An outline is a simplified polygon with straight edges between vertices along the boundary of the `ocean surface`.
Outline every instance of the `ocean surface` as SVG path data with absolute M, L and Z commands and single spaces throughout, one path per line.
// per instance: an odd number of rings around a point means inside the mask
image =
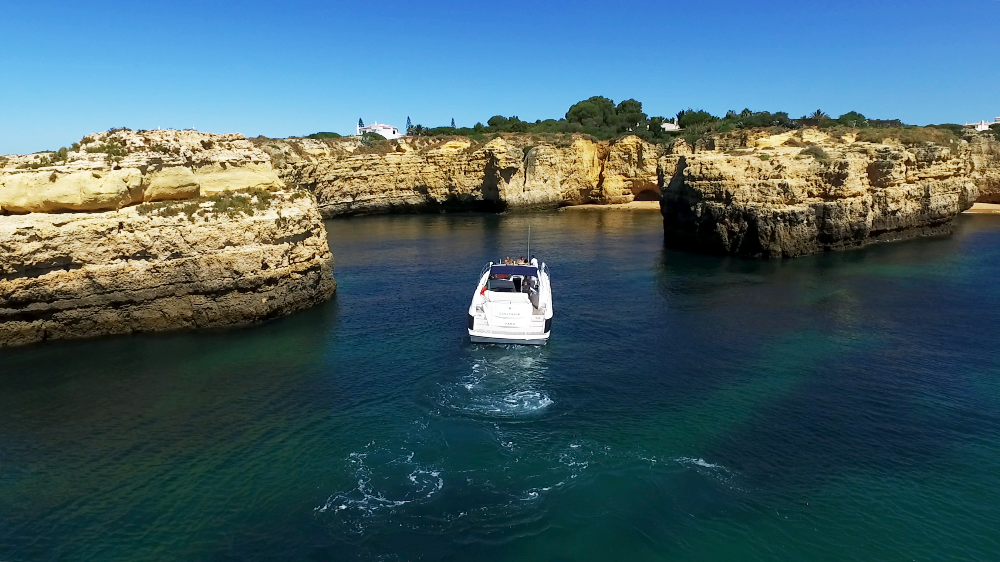
M 360 217 L 326 222 L 340 289 L 326 305 L 246 329 L 104 338 L 0 350 L 0 561 L 455 560 L 497 561 L 1000 560 L 1000 218 L 961 215 L 954 235 L 796 259 L 764 261 L 698 255 L 665 249 L 657 212 L 566 210 L 531 214 Z M 470 344 L 465 315 L 481 269 L 488 260 L 523 254 L 529 224 L 532 252 L 550 265 L 556 312 L 551 341 L 541 348 Z

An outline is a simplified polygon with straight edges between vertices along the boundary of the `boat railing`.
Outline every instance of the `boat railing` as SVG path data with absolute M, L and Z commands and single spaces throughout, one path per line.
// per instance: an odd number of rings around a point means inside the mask
M 478 279 L 482 279 L 482 278 L 491 268 L 493 264 L 492 260 L 482 269 Z

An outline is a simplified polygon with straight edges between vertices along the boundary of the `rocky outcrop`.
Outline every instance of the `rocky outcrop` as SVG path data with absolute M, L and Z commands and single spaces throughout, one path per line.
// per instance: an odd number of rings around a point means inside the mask
M 252 213 L 214 210 L 213 203 L 180 202 L 93 213 L 26 214 L 0 217 L 0 347 L 64 338 L 250 324 L 308 307 L 329 298 L 337 287 L 332 276 L 333 262 L 318 209 L 309 195 L 279 192 L 269 195 L 266 206 L 257 201 Z
M 1000 203 L 1000 139 L 979 135 L 970 140 L 968 157 L 969 165 L 968 175 L 976 182 L 980 192 L 980 196 L 976 201 L 986 203 Z
M 224 191 L 257 188 L 271 189 L 283 186 L 273 169 L 268 156 L 239 134 L 217 135 L 192 131 L 135 131 L 122 129 L 89 135 L 64 154 L 48 153 L 4 157 L 0 162 L 0 212 L 16 213 L 114 210 L 135 203 L 206 196 Z
M 659 162 L 661 204 L 667 244 L 705 252 L 764 257 L 786 257 L 856 247 L 878 242 L 948 232 L 954 216 L 973 205 L 983 186 L 988 186 L 1000 169 L 989 156 L 995 148 L 986 140 L 961 141 L 949 146 L 928 145 L 910 148 L 897 144 L 860 143 L 831 137 L 813 129 L 783 135 L 788 138 L 751 138 L 748 146 L 736 149 L 665 155 Z
M 6 157 L 0 160 L 0 348 L 51 339 L 249 324 L 309 307 L 330 297 L 336 289 L 325 229 L 314 196 L 302 190 L 286 189 L 271 167 L 269 157 L 239 135 L 213 135 L 188 131 L 116 131 L 89 136 L 72 150 L 53 154 Z
M 528 135 L 505 135 L 481 143 L 467 138 L 436 139 L 428 138 L 403 139 L 367 147 L 352 139 L 319 140 L 307 139 L 254 139 L 255 144 L 270 155 L 281 178 L 288 185 L 301 187 L 314 192 L 324 216 L 405 211 L 466 210 L 507 210 L 554 207 L 590 203 L 629 202 L 641 194 L 643 198 L 657 198 L 656 165 L 659 148 L 633 136 L 613 142 L 596 142 L 583 138 L 566 137 L 548 141 L 534 140 Z

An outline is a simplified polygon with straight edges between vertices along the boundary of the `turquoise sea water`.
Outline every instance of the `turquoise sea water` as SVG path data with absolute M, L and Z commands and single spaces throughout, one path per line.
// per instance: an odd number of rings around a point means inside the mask
M 1000 219 L 962 215 L 955 235 L 782 261 L 757 261 L 665 251 L 658 213 L 571 210 L 539 214 L 366 217 L 327 222 L 340 290 L 331 302 L 303 313 L 247 329 L 60 342 L 0 351 L 0 560 L 788 560 L 1000 560 Z M 533 250 L 551 266 L 556 312 L 550 344 L 540 348 L 472 345 L 466 335 L 466 310 L 483 263 L 504 255 L 519 255 L 530 223 Z

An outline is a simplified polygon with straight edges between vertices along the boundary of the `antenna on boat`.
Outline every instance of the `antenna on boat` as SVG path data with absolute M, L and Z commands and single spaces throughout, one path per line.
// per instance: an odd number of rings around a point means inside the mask
M 530 250 L 530 223 L 528 226 L 527 249 L 526 259 L 530 262 L 530 255 L 531 257 Z

